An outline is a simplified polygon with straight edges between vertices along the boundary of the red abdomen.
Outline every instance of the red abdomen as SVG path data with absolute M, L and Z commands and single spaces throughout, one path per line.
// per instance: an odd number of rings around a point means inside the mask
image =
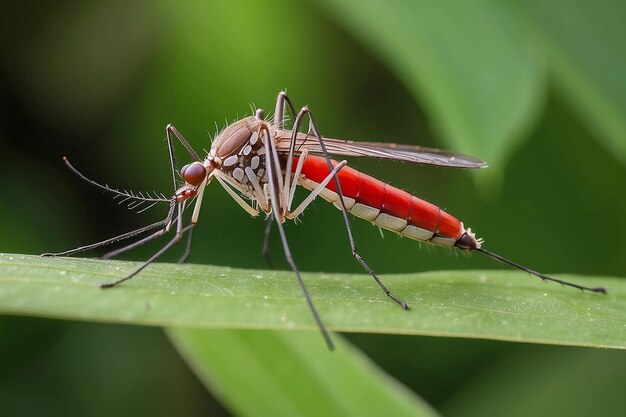
M 434 205 L 397 188 L 347 166 L 345 166 L 337 173 L 346 207 L 353 214 L 371 221 L 376 224 L 411 238 L 449 245 L 454 245 L 465 232 L 462 222 Z M 301 184 L 308 189 L 312 189 L 329 175 L 330 171 L 323 157 L 309 155 L 303 164 Z M 325 187 L 333 193 L 326 191 L 320 195 L 329 201 L 336 202 L 337 198 L 335 182 L 331 180 Z M 293 171 L 297 164 L 298 158 L 294 158 Z M 331 160 L 333 166 L 337 164 L 335 160 Z

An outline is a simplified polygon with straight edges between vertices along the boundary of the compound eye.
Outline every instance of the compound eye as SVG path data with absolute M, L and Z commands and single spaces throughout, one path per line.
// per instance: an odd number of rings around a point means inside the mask
M 184 180 L 189 184 L 196 186 L 200 185 L 206 177 L 206 169 L 203 164 L 198 162 L 193 162 L 195 163 L 188 164 L 183 167 L 180 172 Z

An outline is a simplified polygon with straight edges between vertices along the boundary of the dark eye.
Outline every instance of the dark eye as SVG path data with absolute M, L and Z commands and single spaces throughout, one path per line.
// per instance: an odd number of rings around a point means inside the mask
M 206 168 L 202 164 L 198 162 L 193 162 L 195 163 L 185 165 L 180 172 L 183 178 L 187 183 L 192 185 L 197 186 L 205 179 L 206 175 Z

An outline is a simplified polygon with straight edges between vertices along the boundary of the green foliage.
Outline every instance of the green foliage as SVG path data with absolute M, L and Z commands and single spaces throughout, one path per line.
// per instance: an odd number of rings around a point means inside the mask
M 383 415 L 404 416 L 436 416 L 435 411 L 379 369 L 360 352 L 339 336 L 335 336 L 337 351 L 330 354 L 319 339 L 319 335 L 311 332 L 247 331 L 237 330 L 206 330 L 175 328 L 168 331 L 173 342 L 207 387 L 236 413 L 243 416 L 379 416 Z
M 626 92 L 623 75 L 626 70 L 626 57 L 621 51 L 626 31 L 622 23 L 626 12 L 624 3 L 607 0 L 591 5 L 584 1 L 569 2 L 565 8 L 562 3 L 528 0 L 512 5 L 493 0 L 455 1 L 397 1 L 389 2 L 343 0 L 325 2 L 328 10 L 344 25 L 388 63 L 414 92 L 417 98 L 425 103 L 430 116 L 450 145 L 490 160 L 497 160 L 512 152 L 515 144 L 533 121 L 544 95 L 545 81 L 549 72 L 565 96 L 572 101 L 584 120 L 599 133 L 597 139 L 624 163 L 626 159 Z
M 626 83 L 624 83 L 624 71 L 626 71 L 626 56 L 623 52 L 623 40 L 626 36 L 626 27 L 622 24 L 626 13 L 626 6 L 624 2 L 603 0 L 592 4 L 581 0 L 568 2 L 567 8 L 557 2 L 548 2 L 537 0 L 526 0 L 518 3 L 518 8 L 514 8 L 528 25 L 537 45 L 537 49 L 543 49 L 548 58 L 553 79 L 557 87 L 579 113 L 581 118 L 597 133 L 596 138 L 616 158 L 626 164 Z
M 350 29 L 400 76 L 418 99 L 424 102 L 426 110 L 450 148 L 479 156 L 488 161 L 497 160 L 509 155 L 525 129 L 535 118 L 545 83 L 544 58 L 533 50 L 521 24 L 504 3 L 496 1 L 405 1 L 397 0 L 389 2 L 347 0 L 326 2 L 327 7 L 337 20 Z
M 539 356 L 536 351 L 525 349 L 516 352 L 515 357 L 507 357 L 496 360 L 494 369 L 483 373 L 476 383 L 466 387 L 458 396 L 443 407 L 442 414 L 475 417 L 500 414 L 502 410 L 507 410 L 507 415 L 515 417 L 529 416 L 539 409 L 547 415 L 578 416 L 595 415 L 620 417 L 624 412 L 623 383 L 626 367 L 623 352 L 615 351 L 600 352 L 589 350 L 561 349 L 549 349 Z M 572 398 L 569 402 L 555 402 L 553 398 Z M 504 385 L 500 372 L 508 376 Z M 590 398 L 594 401 L 577 401 L 578 398 Z M 485 401 L 485 393 L 489 393 L 489 401 Z M 528 398 L 534 399 L 529 403 Z
M 243 415 L 261 377 L 281 371 L 270 387 L 273 398 L 302 399 L 302 407 L 317 410 L 334 400 L 352 404 L 354 389 L 334 382 L 331 369 L 307 379 L 302 372 L 287 374 L 281 364 L 315 373 L 315 363 L 339 362 L 364 376 L 364 384 L 380 385 L 389 411 L 422 404 L 391 377 L 447 415 L 623 415 L 626 360 L 621 350 L 577 348 L 562 345 L 624 347 L 624 284 L 626 265 L 626 193 L 626 104 L 625 3 L 616 0 L 549 2 L 536 0 L 400 1 L 251 2 L 117 1 L 7 3 L 3 13 L 10 17 L 0 28 L 0 91 L 4 129 L 0 133 L 0 252 L 36 253 L 63 250 L 124 232 L 163 216 L 158 208 L 134 217 L 72 176 L 64 168 L 60 156 L 67 155 L 88 177 L 122 188 L 172 193 L 163 128 L 173 122 L 199 153 L 209 146 L 209 136 L 229 120 L 250 113 L 249 102 L 270 112 L 277 92 L 286 87 L 296 106 L 310 105 L 324 135 L 348 139 L 386 141 L 440 147 L 486 159 L 491 168 L 477 173 L 355 159 L 349 164 L 441 206 L 485 238 L 489 248 L 538 270 L 610 289 L 609 295 L 583 294 L 513 272 L 467 270 L 494 268 L 494 264 L 481 256 L 458 257 L 389 235 L 384 238 L 365 221 L 352 224 L 360 252 L 394 292 L 411 302 L 412 310 L 406 313 L 389 301 L 351 258 L 338 211 L 319 202 L 311 206 L 299 225 L 286 224 L 290 244 L 325 322 L 381 366 L 378 372 L 335 333 L 340 352 L 327 354 L 290 272 L 270 273 L 260 252 L 263 222 L 248 218 L 218 186 L 207 190 L 190 261 L 223 266 L 175 266 L 159 263 L 123 287 L 106 293 L 94 285 L 124 275 L 135 263 L 2 256 L 0 342 L 0 415 L 141 415 L 156 409 L 181 415 L 229 415 L 195 379 L 157 326 L 182 324 L 212 328 L 194 331 L 169 328 L 194 371 L 232 412 Z M 157 243 L 133 251 L 126 259 L 141 260 L 155 252 Z M 275 264 L 288 270 L 276 238 L 270 248 Z M 239 391 L 246 365 L 255 366 L 254 383 Z M 318 405 L 295 389 L 313 383 Z M 473 179 L 497 181 L 502 187 L 478 188 Z M 24 317 L 19 315 L 72 318 L 90 323 Z M 190 162 L 182 149 L 177 149 L 180 164 Z M 539 343 L 499 343 L 488 339 L 513 340 Z M 176 248 L 161 261 L 176 260 Z M 314 362 L 295 355 L 306 350 Z M 154 324 L 139 328 L 118 323 Z
M 337 331 L 470 337 L 528 342 L 618 348 L 626 348 L 626 285 L 618 279 L 569 276 L 565 278 L 595 286 L 604 285 L 610 287 L 611 295 L 582 294 L 570 288 L 543 285 L 539 280 L 518 272 L 480 271 L 443 271 L 439 272 L 383 277 L 390 287 L 410 304 L 412 310 L 404 311 L 388 299 L 367 275 L 304 274 L 304 278 L 315 302 L 329 329 Z M 137 267 L 137 263 L 61 258 L 53 259 L 19 255 L 0 255 L 0 279 L 4 290 L 0 296 L 0 311 L 7 313 L 165 326 L 255 329 L 316 329 L 292 272 L 267 272 L 194 265 L 155 264 L 132 281 L 112 290 L 103 291 L 96 286 L 125 275 Z

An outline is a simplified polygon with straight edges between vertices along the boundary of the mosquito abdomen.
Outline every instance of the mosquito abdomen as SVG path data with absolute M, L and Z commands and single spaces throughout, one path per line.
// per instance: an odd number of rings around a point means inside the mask
M 376 225 L 413 239 L 444 245 L 470 249 L 474 249 L 468 239 L 473 240 L 473 235 L 468 235 L 461 221 L 435 205 L 345 165 L 337 174 L 341 187 L 346 207 L 353 215 L 370 221 Z M 312 190 L 327 177 L 330 171 L 324 157 L 309 155 L 303 165 L 300 183 L 306 188 Z M 330 181 L 320 195 L 340 209 L 334 181 Z M 337 161 L 331 160 L 332 166 L 336 165 Z M 298 157 L 292 166 L 296 166 Z

